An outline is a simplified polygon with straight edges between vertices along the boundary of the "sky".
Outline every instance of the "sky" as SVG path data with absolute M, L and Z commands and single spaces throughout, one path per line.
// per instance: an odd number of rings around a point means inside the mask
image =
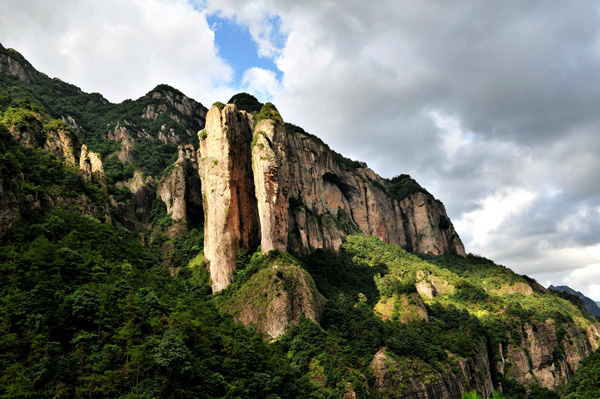
M 19 50 L 38 70 L 78 86 L 88 92 L 99 92 L 113 102 L 142 96 L 160 83 L 170 84 L 207 106 L 244 90 L 264 101 L 273 101 L 285 119 L 324 139 L 332 148 L 353 159 L 364 161 L 384 178 L 407 173 L 443 202 L 468 252 L 484 256 L 547 285 L 568 285 L 600 301 L 600 4 L 595 0 L 506 1 L 382 0 L 377 2 L 320 0 L 74 0 L 51 2 L 28 0 L 3 0 L 0 4 L 0 44 Z

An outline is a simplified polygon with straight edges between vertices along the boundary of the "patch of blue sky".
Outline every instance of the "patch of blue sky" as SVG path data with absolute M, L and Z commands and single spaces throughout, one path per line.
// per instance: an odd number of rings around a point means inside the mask
M 258 45 L 252 38 L 247 27 L 239 25 L 233 20 L 213 15 L 208 15 L 207 20 L 215 34 L 215 41 L 219 49 L 220 56 L 230 64 L 234 71 L 233 86 L 240 87 L 243 74 L 248 68 L 257 67 L 273 71 L 276 75 L 278 80 L 282 78 L 282 73 L 276 66 L 273 59 L 258 56 Z M 279 48 L 285 43 L 285 36 L 275 33 L 272 39 L 275 45 Z M 279 32 L 279 17 L 269 19 L 269 23 L 273 24 L 273 32 Z

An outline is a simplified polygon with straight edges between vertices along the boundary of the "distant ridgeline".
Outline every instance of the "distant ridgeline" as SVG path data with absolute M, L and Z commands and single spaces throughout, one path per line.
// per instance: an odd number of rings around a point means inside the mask
M 554 286 L 552 285 L 547 288 L 550 290 L 556 291 L 568 294 L 575 296 L 581 300 L 587 311 L 593 315 L 598 319 L 600 319 L 600 306 L 594 301 L 590 298 L 586 296 L 582 293 L 571 288 L 567 286 Z
M 533 280 L 483 258 L 467 254 L 442 204 L 407 174 L 384 180 L 361 162 L 347 159 L 298 126 L 285 122 L 275 107 L 243 92 L 209 109 L 170 86 L 160 85 L 141 98 L 116 104 L 35 70 L 17 51 L 0 47 L 0 397 L 13 398 L 95 397 L 260 398 L 460 398 L 464 395 L 512 399 L 555 398 L 568 391 L 569 399 L 577 399 L 597 366 L 593 357 L 584 365 L 584 372 L 567 388 L 582 359 L 599 347 L 600 325 L 576 296 L 544 289 Z

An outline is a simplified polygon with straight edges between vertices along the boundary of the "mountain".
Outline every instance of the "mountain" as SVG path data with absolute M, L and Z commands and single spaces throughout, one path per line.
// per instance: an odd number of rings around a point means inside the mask
M 466 253 L 441 203 L 408 175 L 383 180 L 363 163 L 347 159 L 298 126 L 286 122 L 272 103 L 263 104 L 245 92 L 234 96 L 225 104 L 216 101 L 209 109 L 172 87 L 161 84 L 141 98 L 114 105 L 95 92 L 91 94 L 39 72 L 16 51 L 0 48 L 0 397 L 79 397 L 410 398 L 458 398 L 474 390 L 488 399 L 500 388 L 505 399 L 555 398 L 575 374 L 581 361 L 599 347 L 600 323 L 585 310 L 577 297 L 547 290 L 535 282 L 489 260 Z
M 590 298 L 586 296 L 582 293 L 571 288 L 567 286 L 554 286 L 552 285 L 547 288 L 551 290 L 567 293 L 575 296 L 581 299 L 586 310 L 591 313 L 595 317 L 600 319 L 600 306 L 594 301 Z

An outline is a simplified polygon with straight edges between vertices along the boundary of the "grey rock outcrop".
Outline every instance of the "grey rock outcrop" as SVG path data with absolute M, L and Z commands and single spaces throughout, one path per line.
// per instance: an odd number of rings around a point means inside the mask
M 598 348 L 597 338 L 600 334 L 600 331 L 595 324 L 590 324 L 584 328 L 575 323 L 562 324 L 562 329 L 565 335 L 565 339 L 559 341 L 556 322 L 551 318 L 534 326 L 528 323 L 518 326 L 514 332 L 517 338 L 510 341 L 507 348 L 500 347 L 500 359 L 495 367 L 506 377 L 515 379 L 525 385 L 538 384 L 544 387 L 552 389 L 563 387 L 573 376 L 578 367 L 581 360 Z
M 37 79 L 39 75 L 39 73 L 21 54 L 14 50 L 10 49 L 5 49 L 0 43 L 0 73 L 8 74 L 16 77 L 20 80 L 25 82 L 30 83 Z

